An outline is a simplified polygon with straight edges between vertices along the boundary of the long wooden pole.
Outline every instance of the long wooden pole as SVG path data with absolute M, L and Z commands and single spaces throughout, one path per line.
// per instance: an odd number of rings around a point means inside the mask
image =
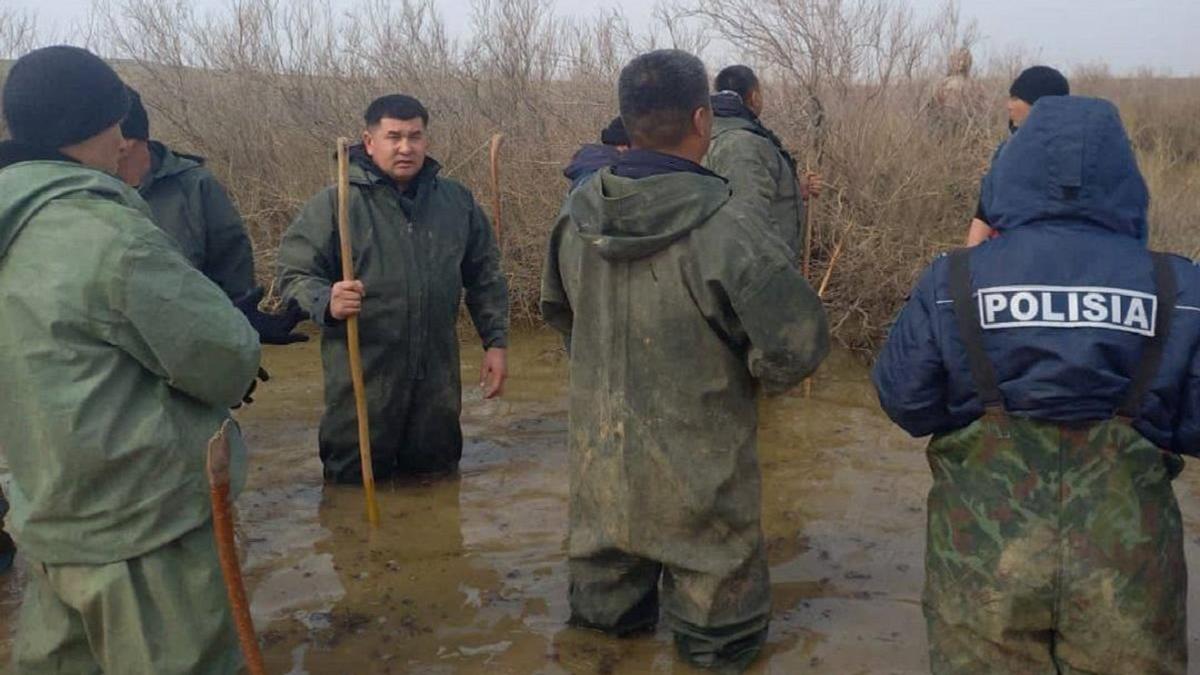
M 231 453 L 228 440 L 228 431 L 233 422 L 227 419 L 209 442 L 206 466 L 209 480 L 214 532 L 218 557 L 240 645 L 250 675 L 266 675 L 265 666 L 251 616 L 243 579 L 237 554 L 230 500 L 230 471 Z
M 493 224 L 498 245 L 502 234 L 502 216 L 500 182 L 500 148 L 504 138 L 503 133 L 497 133 L 492 136 L 490 147 L 490 177 L 493 212 Z
M 372 527 L 377 527 L 380 519 L 379 506 L 376 498 L 369 430 L 369 423 L 361 354 L 358 315 L 349 317 L 346 323 L 350 370 L 356 404 L 362 480 L 366 499 L 368 519 Z M 337 142 L 338 179 L 337 187 L 338 205 L 338 225 L 343 281 L 354 281 L 354 270 L 349 223 L 349 187 L 348 138 L 339 138 Z

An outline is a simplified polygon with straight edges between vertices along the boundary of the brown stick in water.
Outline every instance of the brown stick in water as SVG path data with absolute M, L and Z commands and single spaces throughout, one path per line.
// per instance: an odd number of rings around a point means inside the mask
M 207 467 L 213 516 L 213 527 L 219 561 L 240 645 L 250 675 L 265 675 L 265 668 L 249 607 L 237 554 L 230 500 L 230 449 L 228 439 L 228 427 L 234 423 L 227 419 L 208 444 Z

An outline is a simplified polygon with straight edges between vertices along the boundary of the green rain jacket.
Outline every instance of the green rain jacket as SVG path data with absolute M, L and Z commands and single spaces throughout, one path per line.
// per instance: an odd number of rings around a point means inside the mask
M 814 371 L 828 351 L 828 329 L 821 302 L 761 223 L 764 213 L 730 198 L 730 189 L 719 177 L 677 172 L 640 179 L 622 178 L 605 169 L 570 196 L 554 228 L 542 284 L 541 310 L 549 324 L 567 336 L 570 354 L 569 436 L 570 502 L 569 556 L 586 558 L 610 548 L 691 570 L 725 576 L 751 557 L 760 541 L 760 478 L 756 451 L 757 393 L 788 390 Z
M 750 201 L 755 207 L 764 209 L 769 215 L 768 219 L 772 232 L 786 243 L 790 250 L 790 261 L 797 261 L 803 245 L 803 204 L 795 172 L 781 153 L 770 140 L 755 132 L 753 122 L 737 117 L 714 117 L 712 141 L 703 165 L 730 181 L 735 199 Z
M 233 299 L 242 298 L 255 288 L 253 250 L 242 219 L 225 190 L 209 170 L 203 166 L 203 158 L 174 152 L 159 142 L 150 142 L 152 168 L 137 189 L 152 210 L 154 222 L 174 238 L 186 258 Z
M 439 438 L 426 438 L 423 451 L 411 447 L 418 439 L 407 439 L 406 421 L 412 417 L 411 406 L 439 406 L 447 409 L 446 419 L 455 424 L 460 397 L 458 315 L 465 289 L 465 301 L 484 348 L 508 346 L 508 292 L 492 227 L 466 186 L 438 175 L 441 167 L 430 157 L 413 184 L 415 191 L 402 193 L 391 179 L 380 173 L 359 145 L 351 149 L 349 212 L 355 277 L 363 282 L 366 293 L 359 321 L 373 450 L 378 457 L 396 452 L 425 452 L 442 457 L 446 464 L 456 463 L 462 447 L 457 428 L 438 431 Z M 285 299 L 295 299 L 321 327 L 326 409 L 321 432 L 321 452 L 327 468 L 337 471 L 358 460 L 357 431 L 345 325 L 327 314 L 332 284 L 343 277 L 336 218 L 336 187 L 328 187 L 310 200 L 285 234 L 278 255 L 280 287 Z M 420 391 L 419 400 L 411 401 L 416 381 L 429 381 L 438 392 Z
M 259 336 L 224 294 L 180 255 L 173 243 L 151 222 L 148 208 L 136 193 L 116 178 L 68 161 L 20 161 L 0 170 L 0 394 L 0 440 L 12 473 L 10 521 L 21 549 L 31 559 L 48 564 L 105 564 L 136 557 L 162 546 L 205 524 L 211 516 L 205 467 L 207 443 L 254 380 L 260 357 Z M 244 479 L 244 445 L 235 433 L 236 466 Z

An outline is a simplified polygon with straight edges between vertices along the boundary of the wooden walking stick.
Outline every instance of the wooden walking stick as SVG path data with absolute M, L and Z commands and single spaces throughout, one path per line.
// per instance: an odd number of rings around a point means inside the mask
M 493 224 L 497 241 L 499 243 L 502 231 L 502 218 L 500 184 L 499 165 L 499 151 L 505 136 L 501 133 L 496 133 L 491 137 L 490 156 L 490 179 L 493 204 Z
M 357 413 L 360 459 L 363 485 L 366 499 L 368 519 L 372 527 L 377 527 L 380 519 L 379 507 L 376 499 L 369 431 L 369 423 L 360 347 L 358 315 L 348 317 L 346 322 L 349 363 Z M 338 228 L 343 281 L 354 281 L 354 271 L 349 224 L 349 187 L 348 138 L 339 138 L 337 142 L 338 177 L 337 187 L 338 207 Z
M 218 556 L 239 641 L 250 675 L 262 675 L 266 673 L 261 652 L 251 616 L 237 554 L 230 500 L 230 474 L 231 452 L 228 439 L 228 430 L 233 421 L 227 419 L 208 443 L 207 467 L 213 516 L 213 526 Z

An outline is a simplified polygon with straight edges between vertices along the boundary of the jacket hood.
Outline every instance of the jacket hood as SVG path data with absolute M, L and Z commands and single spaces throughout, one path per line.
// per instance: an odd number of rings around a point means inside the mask
M 199 156 L 177 153 L 158 141 L 150 141 L 149 145 L 152 161 L 150 170 L 137 189 L 141 194 L 146 195 L 156 183 L 174 177 L 203 166 L 205 159 Z
M 1072 96 L 1052 96 L 1039 99 L 1025 122 L 1008 140 L 994 162 L 985 200 L 986 210 L 996 228 L 1003 230 L 1031 224 L 1083 224 L 1144 240 L 1147 232 L 1148 192 L 1116 107 L 1106 100 Z
M 615 147 L 601 144 L 589 144 L 583 146 L 579 149 L 563 172 L 564 176 L 573 182 L 599 170 L 612 165 L 621 156 Z
M 132 205 L 142 200 L 135 198 L 130 200 L 131 190 L 116 177 L 63 158 L 59 159 L 31 159 L 8 163 L 0 158 L 0 262 L 5 257 L 25 225 L 50 201 L 75 193 L 86 192 Z M 6 143 L 0 145 L 0 157 L 14 157 L 14 147 Z M 144 212 L 146 208 L 143 203 L 140 207 Z
M 636 179 L 617 176 L 607 167 L 569 196 L 567 210 L 582 239 L 598 250 L 601 256 L 608 260 L 634 260 L 656 254 L 704 223 L 730 199 L 731 191 L 727 183 L 718 177 L 686 172 L 676 172 Z

